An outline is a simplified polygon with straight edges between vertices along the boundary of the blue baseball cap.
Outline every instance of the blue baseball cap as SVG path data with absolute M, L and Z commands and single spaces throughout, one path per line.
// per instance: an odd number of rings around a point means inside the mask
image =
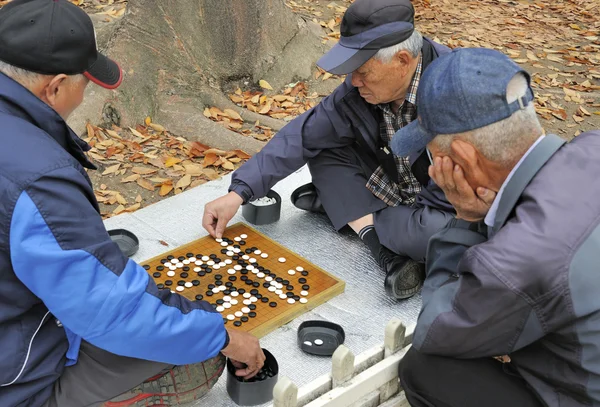
M 350 73 L 359 68 L 377 53 L 380 49 L 398 44 L 410 38 L 414 31 L 414 8 L 409 0 L 356 0 L 346 11 L 342 20 L 340 30 L 341 37 L 338 43 L 317 62 L 318 66 L 331 73 L 341 75 Z
M 422 149 L 439 134 L 457 134 L 477 129 L 505 119 L 520 109 L 524 109 L 535 98 L 530 85 L 530 77 L 528 73 L 504 54 L 494 50 L 482 48 L 462 48 L 437 58 L 425 71 L 421 79 L 417 93 L 418 119 L 397 131 L 390 144 L 394 154 L 400 156 L 407 156 Z M 524 75 L 528 83 L 528 90 L 524 96 L 511 103 L 507 102 L 506 93 L 508 84 L 514 76 L 521 73 Z

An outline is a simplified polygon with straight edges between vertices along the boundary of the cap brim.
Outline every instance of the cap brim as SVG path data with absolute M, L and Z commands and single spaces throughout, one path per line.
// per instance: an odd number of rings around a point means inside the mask
M 424 149 L 429 142 L 434 139 L 435 134 L 429 132 L 421 126 L 418 120 L 416 120 L 396 132 L 391 142 L 391 147 L 394 154 L 401 157 L 406 157 L 417 151 Z
M 123 79 L 123 74 L 119 65 L 114 61 L 99 53 L 96 61 L 84 74 L 89 80 L 102 87 L 108 89 L 116 89 L 121 83 Z
M 379 51 L 376 49 L 363 49 L 363 50 L 345 47 L 338 43 L 317 62 L 317 65 L 327 72 L 337 75 L 345 75 L 353 72 L 363 65 Z

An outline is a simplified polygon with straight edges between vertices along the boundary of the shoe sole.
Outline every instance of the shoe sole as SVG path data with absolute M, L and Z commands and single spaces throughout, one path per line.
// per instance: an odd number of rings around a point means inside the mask
M 395 272 L 388 274 L 385 279 L 385 289 L 387 294 L 394 299 L 401 300 L 410 298 L 419 292 L 423 285 L 423 279 L 421 278 L 422 270 L 422 266 L 418 263 L 414 261 L 409 261 L 403 268 Z M 417 273 L 420 275 L 419 282 L 416 286 L 406 289 L 397 289 L 398 280 L 408 273 Z

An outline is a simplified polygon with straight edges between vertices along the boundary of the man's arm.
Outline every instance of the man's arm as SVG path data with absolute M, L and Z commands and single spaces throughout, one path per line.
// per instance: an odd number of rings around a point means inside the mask
M 478 224 L 458 220 L 454 220 L 442 231 L 432 237 L 429 244 L 427 260 L 427 277 L 422 292 L 423 305 L 418 320 L 413 340 L 413 346 L 422 352 L 426 353 L 465 358 L 475 358 L 508 354 L 531 343 L 544 335 L 541 325 L 531 305 L 516 291 L 505 285 L 501 277 L 503 271 L 494 268 L 483 258 L 481 248 L 484 244 L 492 250 L 493 242 L 485 243 L 487 238 L 478 231 Z
M 119 355 L 176 364 L 185 364 L 203 361 L 217 355 L 226 344 L 227 337 L 221 315 L 215 312 L 210 304 L 200 301 L 193 302 L 167 290 L 160 290 L 142 267 L 124 257 L 116 244 L 111 241 L 98 214 L 90 202 L 93 196 L 86 196 L 85 177 L 73 168 L 67 167 L 55 170 L 39 179 L 24 191 L 16 203 L 10 227 L 10 241 L 11 259 L 16 275 L 48 308 L 68 329 L 96 346 Z

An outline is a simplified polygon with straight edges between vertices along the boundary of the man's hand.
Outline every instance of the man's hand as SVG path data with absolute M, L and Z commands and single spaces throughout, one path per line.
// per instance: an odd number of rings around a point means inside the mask
M 205 206 L 202 225 L 214 238 L 221 238 L 229 221 L 231 220 L 236 213 L 243 202 L 243 200 L 236 192 L 231 192 L 209 203 Z
M 263 366 L 266 359 L 261 347 L 257 338 L 250 334 L 242 331 L 232 329 L 232 330 L 227 329 L 230 338 L 229 345 L 220 352 L 230 359 L 236 368 L 236 375 L 244 377 L 244 379 L 249 379 L 256 375 Z
M 433 165 L 429 167 L 429 175 L 434 181 L 444 192 L 448 200 L 454 207 L 457 213 L 457 218 L 473 222 L 484 219 L 492 204 L 496 196 L 496 193 L 485 188 L 478 187 L 476 193 L 465 179 L 462 168 L 454 163 L 449 157 L 435 157 Z

